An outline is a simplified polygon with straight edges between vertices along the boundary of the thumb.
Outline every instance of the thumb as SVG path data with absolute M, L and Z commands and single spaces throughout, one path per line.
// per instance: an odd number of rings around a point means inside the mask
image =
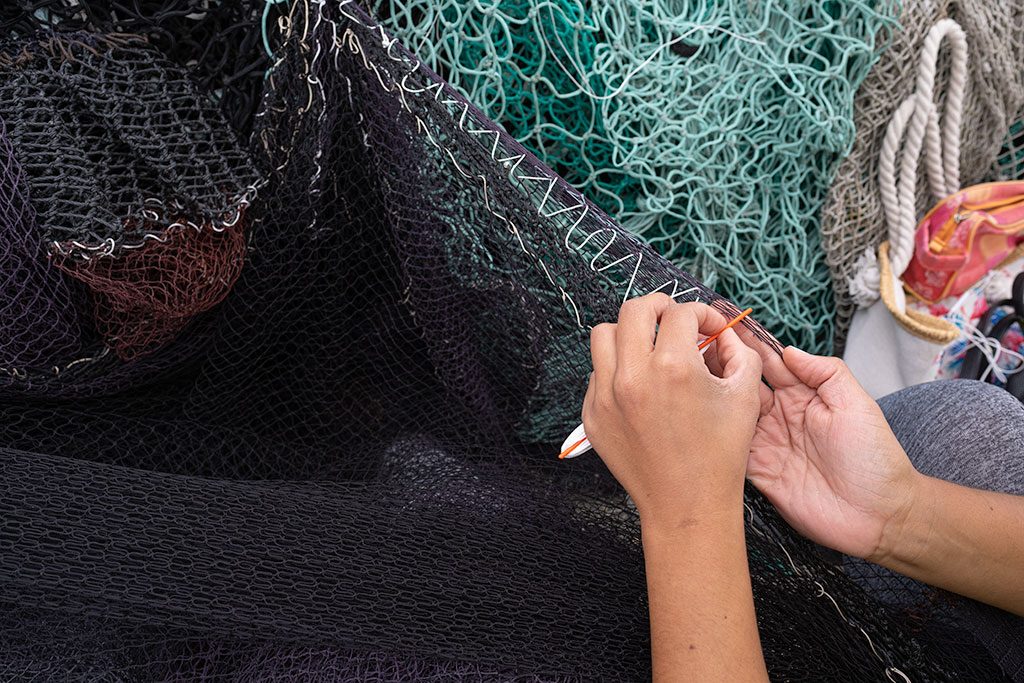
M 815 390 L 825 404 L 833 408 L 844 408 L 848 406 L 852 398 L 859 393 L 866 395 L 844 362 L 840 358 L 813 355 L 791 346 L 784 349 L 783 360 L 787 368 L 805 385 Z
M 734 330 L 730 328 L 724 331 L 717 339 L 717 359 L 722 367 L 722 378 L 726 380 L 740 384 L 760 384 L 762 369 L 761 359 L 757 352 L 744 344 Z

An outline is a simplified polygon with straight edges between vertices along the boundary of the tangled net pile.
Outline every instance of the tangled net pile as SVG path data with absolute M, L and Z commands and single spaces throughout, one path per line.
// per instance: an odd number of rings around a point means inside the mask
M 853 99 L 894 25 L 895 2 L 860 0 L 829 3 L 647 0 L 591 3 L 584 0 L 524 0 L 487 4 L 431 0 L 377 0 L 378 10 L 393 33 L 486 113 L 631 231 L 640 235 L 667 258 L 738 302 L 755 307 L 761 318 L 784 341 L 821 353 L 831 349 L 833 297 L 819 239 L 819 213 L 836 167 L 854 141 Z
M 879 153 L 889 123 L 901 102 L 913 92 L 918 74 L 918 60 L 925 35 L 938 19 L 949 16 L 961 25 L 968 38 L 968 76 L 963 117 L 966 123 L 960 146 L 960 174 L 963 187 L 994 179 L 1021 178 L 1013 152 L 1021 146 L 1007 139 L 1007 130 L 1024 115 L 1024 8 L 997 0 L 972 0 L 968 2 L 939 1 L 932 3 L 906 3 L 900 18 L 901 31 L 894 32 L 891 43 L 857 93 L 855 103 L 856 140 L 848 157 L 840 166 L 821 215 L 822 246 L 833 278 L 838 353 L 841 349 L 855 309 L 849 281 L 857 274 L 857 263 L 866 249 L 875 249 L 889 234 L 882 208 L 877 177 Z M 923 216 L 934 203 L 926 183 L 922 162 L 918 186 L 918 216 Z M 940 61 L 935 90 L 942 94 L 948 81 L 948 60 Z M 944 98 L 939 97 L 939 112 L 944 105 Z
M 586 327 L 614 316 L 622 299 L 657 290 L 736 314 L 735 306 L 637 240 L 498 127 L 348 0 L 295 3 L 290 33 L 268 78 L 252 141 L 262 187 L 250 208 L 245 267 L 223 302 L 196 316 L 156 352 L 125 362 L 112 356 L 79 358 L 58 373 L 28 372 L 0 378 L 0 679 L 153 681 L 398 680 L 533 681 L 640 680 L 649 676 L 645 581 L 636 512 L 598 458 L 557 461 L 556 442 L 576 422 L 589 368 Z M 753 489 L 746 495 L 748 551 L 767 668 L 776 680 L 1000 680 L 1000 672 L 980 643 L 921 603 L 908 612 L 880 574 L 871 593 L 786 525 Z M 13 121 L 5 139 L 3 242 L 15 253 L 29 253 L 53 227 L 34 225 L 30 208 L 42 201 Z M 13 314 L 18 339 L 61 348 L 71 317 L 42 320 L 67 302 L 47 271 L 29 264 L 20 269 L 33 283 L 35 306 Z M 200 156 L 218 137 L 191 126 L 193 152 Z M 748 323 L 763 343 L 779 347 L 763 327 Z
M 239 134 L 248 135 L 261 97 L 265 72 L 270 64 L 268 45 L 277 37 L 279 21 L 287 12 L 288 0 L 8 0 L 0 5 L 0 36 L 26 39 L 38 31 L 51 29 L 63 32 L 88 31 L 101 34 L 123 33 L 144 36 L 171 61 L 186 69 L 203 91 L 218 101 L 222 112 Z
M 212 104 L 198 93 L 186 75 L 139 38 L 70 33 L 9 42 L 0 51 L 0 116 L 5 121 L 17 164 L 24 169 L 40 235 L 49 245 L 54 265 L 85 285 L 94 304 L 96 329 L 111 350 L 125 360 L 158 348 L 197 315 L 221 301 L 238 277 L 245 255 L 244 214 L 256 190 L 256 173 Z

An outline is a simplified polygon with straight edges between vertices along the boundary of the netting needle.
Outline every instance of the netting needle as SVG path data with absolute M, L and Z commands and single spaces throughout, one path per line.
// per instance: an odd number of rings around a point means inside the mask
M 562 449 L 559 455 L 559 459 L 574 458 L 590 450 L 592 447 L 584 431 L 584 425 L 580 424 L 566 439 L 562 445 Z M 720 330 L 699 343 L 697 349 L 703 353 L 721 334 L 737 325 L 752 312 L 752 308 L 747 308 L 730 321 Z

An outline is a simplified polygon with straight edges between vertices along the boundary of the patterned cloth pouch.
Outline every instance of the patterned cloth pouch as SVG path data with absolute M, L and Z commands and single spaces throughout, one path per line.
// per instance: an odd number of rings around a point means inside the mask
M 981 184 L 954 193 L 931 209 L 918 225 L 915 234 L 914 254 L 902 278 L 907 291 L 931 304 L 948 296 L 959 296 L 979 280 L 990 270 L 1010 258 L 1024 241 L 1024 180 Z

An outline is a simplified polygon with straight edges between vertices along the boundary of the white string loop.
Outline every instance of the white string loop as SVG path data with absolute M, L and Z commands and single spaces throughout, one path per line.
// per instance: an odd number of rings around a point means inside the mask
M 936 203 L 959 189 L 960 140 L 967 75 L 968 50 L 965 32 L 953 19 L 942 19 L 934 25 L 923 41 L 915 89 L 898 107 L 889 124 L 879 155 L 878 174 L 879 192 L 887 226 L 892 272 L 896 289 L 902 287 L 897 280 L 909 264 L 913 254 L 916 223 L 916 191 L 918 168 L 923 150 L 932 200 Z M 858 271 L 849 283 L 854 300 L 863 307 L 878 299 L 880 274 L 873 252 L 860 257 Z M 935 100 L 935 83 L 939 50 L 948 38 L 951 60 L 941 127 Z

